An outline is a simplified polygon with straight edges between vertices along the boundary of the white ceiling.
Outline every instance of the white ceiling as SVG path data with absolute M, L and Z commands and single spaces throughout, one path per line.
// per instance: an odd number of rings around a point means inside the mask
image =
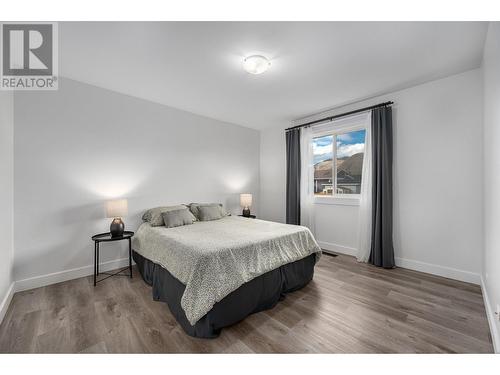
M 475 68 L 480 67 L 487 23 L 475 22 L 246 22 L 133 23 L 121 22 L 81 23 L 59 23 L 59 35 L 60 75 L 80 81 L 217 119 L 258 129 L 270 126 L 287 124 L 292 120 L 332 107 Z M 262 54 L 271 59 L 272 67 L 263 75 L 250 75 L 241 68 L 244 56 L 255 53 Z

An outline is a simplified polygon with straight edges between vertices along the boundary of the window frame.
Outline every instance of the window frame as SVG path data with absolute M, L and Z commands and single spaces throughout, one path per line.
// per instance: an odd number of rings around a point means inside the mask
M 313 204 L 328 204 L 351 205 L 359 205 L 360 194 L 336 194 L 337 180 L 337 167 L 336 163 L 337 155 L 337 136 L 343 134 L 350 132 L 363 130 L 367 131 L 371 123 L 370 115 L 371 111 L 339 119 L 313 127 L 311 138 L 311 144 L 313 139 L 325 136 L 333 136 L 332 143 L 332 180 L 333 190 L 332 195 L 318 195 L 314 194 L 314 163 L 310 164 L 312 179 L 309 183 L 312 187 L 309 193 L 313 195 Z M 313 154 L 310 154 L 310 160 L 313 160 Z M 366 144 L 366 132 L 365 134 L 365 146 Z M 312 146 L 309 151 L 312 153 Z

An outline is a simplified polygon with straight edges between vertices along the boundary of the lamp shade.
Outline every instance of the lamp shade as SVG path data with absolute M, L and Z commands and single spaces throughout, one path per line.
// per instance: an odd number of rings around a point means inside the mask
M 250 207 L 252 204 L 252 194 L 240 194 L 240 205 L 243 207 Z
M 128 213 L 128 201 L 125 199 L 118 199 L 120 200 L 115 200 L 107 201 L 106 204 L 106 217 L 111 218 L 116 218 L 121 217 L 119 218 L 126 216 Z

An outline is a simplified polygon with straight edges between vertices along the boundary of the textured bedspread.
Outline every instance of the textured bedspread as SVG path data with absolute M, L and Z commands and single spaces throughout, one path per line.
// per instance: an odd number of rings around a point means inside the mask
M 286 264 L 306 257 L 316 252 L 318 260 L 321 250 L 308 229 L 303 227 L 231 216 L 219 220 L 202 222 L 174 228 L 152 227 L 147 223 L 142 223 L 133 239 L 133 247 L 136 252 L 162 266 L 186 286 L 181 302 L 187 318 L 192 325 L 212 309 L 213 305 L 218 302 L 245 283 L 267 272 Z

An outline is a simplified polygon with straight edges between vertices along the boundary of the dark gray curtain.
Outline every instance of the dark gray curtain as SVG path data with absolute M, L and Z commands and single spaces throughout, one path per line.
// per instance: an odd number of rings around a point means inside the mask
M 291 224 L 300 225 L 300 177 L 301 169 L 300 146 L 300 128 L 299 128 L 286 131 L 286 210 L 286 223 Z
M 388 268 L 393 268 L 395 265 L 392 235 L 393 229 L 393 210 L 392 171 L 393 149 L 392 120 L 392 107 L 382 107 L 372 110 L 372 145 L 373 169 L 372 226 L 372 237 L 371 252 L 369 262 L 377 266 Z

